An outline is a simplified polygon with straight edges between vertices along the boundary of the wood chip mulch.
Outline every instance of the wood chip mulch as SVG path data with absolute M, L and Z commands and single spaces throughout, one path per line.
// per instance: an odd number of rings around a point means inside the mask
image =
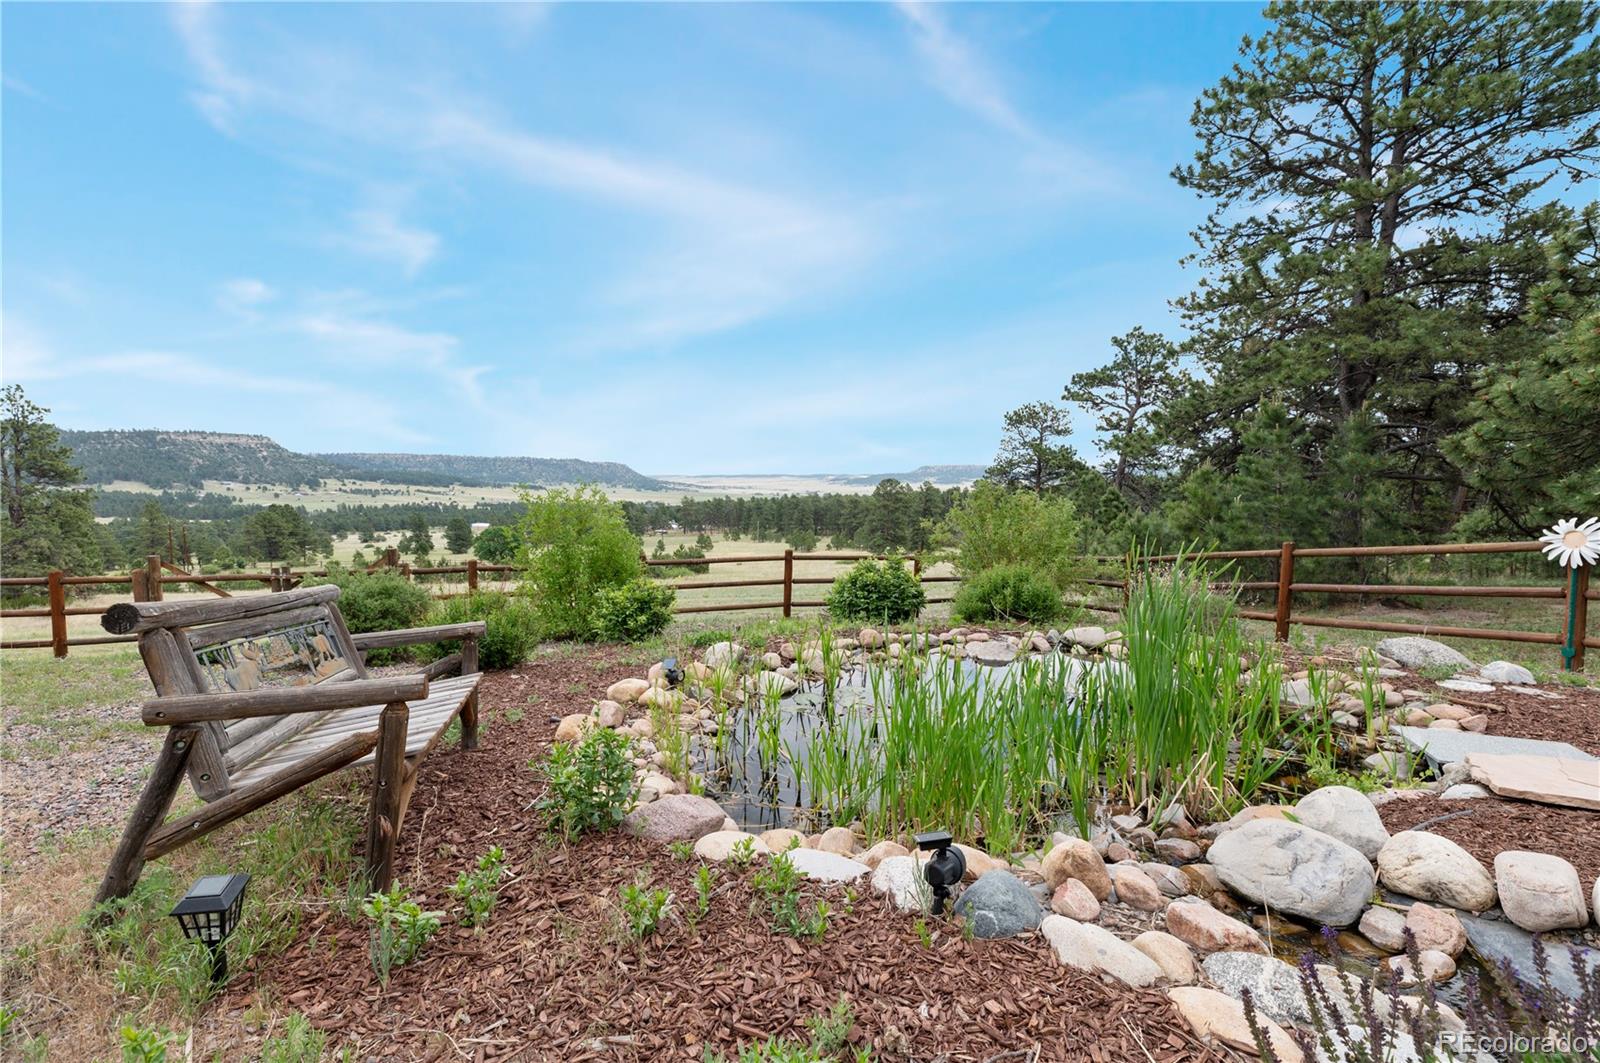
M 1496 797 L 1445 801 L 1430 797 L 1390 801 L 1378 809 L 1386 828 L 1393 834 L 1448 815 L 1452 818 L 1429 824 L 1425 829 L 1459 844 L 1492 871 L 1494 858 L 1500 852 L 1510 850 L 1532 851 L 1560 855 L 1577 869 L 1581 883 L 1592 884 L 1600 874 L 1600 813 Z
M 1418 676 L 1418 689 L 1433 690 L 1444 700 L 1487 711 L 1489 716 L 1487 733 L 1494 735 L 1566 742 L 1592 755 L 1600 756 L 1600 688 L 1544 684 L 1536 689 L 1552 696 L 1515 692 L 1509 687 L 1497 687 L 1492 693 L 1463 693 L 1441 689 Z
M 862 884 L 856 894 L 807 886 L 807 900 L 826 898 L 833 911 L 825 936 L 813 942 L 776 934 L 745 873 L 722 864 L 708 914 L 695 921 L 694 861 L 676 861 L 665 847 L 611 833 L 567 845 L 552 840 L 533 805 L 539 787 L 527 762 L 547 750 L 554 730 L 550 717 L 587 709 L 610 681 L 643 672 L 603 647 L 540 657 L 518 670 L 487 676 L 481 698 L 492 719 L 479 752 L 438 751 L 427 761 L 402 833 L 398 878 L 427 909 L 451 909 L 445 887 L 493 844 L 505 847 L 511 872 L 489 925 L 477 931 L 447 922 L 419 960 L 396 971 L 387 987 L 380 987 L 368 964 L 366 929 L 332 909 L 309 918 L 289 950 L 245 973 L 211 1013 L 202 1053 L 240 1047 L 242 1019 L 256 1002 L 299 1012 L 330 1033 L 330 1046 L 355 1041 L 366 1058 L 436 1060 L 694 1060 L 772 1036 L 807 1036 L 805 1021 L 848 997 L 857 1019 L 850 1039 L 882 1059 L 1158 1061 L 1164 1063 L 1225 1058 L 1195 1039 L 1160 991 L 1135 990 L 1061 967 L 1038 935 L 994 942 L 964 940 L 952 923 L 930 919 L 931 942 L 924 945 L 915 922 Z M 675 916 L 641 946 L 622 933 L 616 891 L 640 875 L 673 892 Z M 525 713 L 518 723 L 504 718 L 513 707 Z

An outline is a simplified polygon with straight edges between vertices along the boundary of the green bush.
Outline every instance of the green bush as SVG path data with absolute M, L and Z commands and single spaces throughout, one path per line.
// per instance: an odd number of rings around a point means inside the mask
M 595 600 L 603 589 L 628 583 L 641 575 L 641 544 L 628 528 L 621 509 L 595 486 L 571 489 L 557 488 L 527 499 L 527 509 L 518 527 L 526 548 L 526 571 L 529 593 L 542 633 L 549 637 L 587 638 L 593 634 Z
M 634 642 L 647 640 L 660 634 L 671 621 L 676 592 L 672 587 L 656 584 L 639 577 L 629 583 L 604 589 L 596 597 L 594 612 L 594 630 L 599 639 L 610 642 Z
M 953 611 L 958 619 L 965 621 L 1014 621 L 1042 623 L 1056 619 L 1062 612 L 1061 591 L 1045 576 L 1023 565 L 1005 565 L 983 571 L 962 584 L 954 598 Z
M 549 783 L 547 791 L 537 802 L 537 807 L 550 816 L 552 827 L 570 840 L 587 831 L 605 830 L 616 826 L 631 809 L 637 795 L 632 758 L 634 749 L 628 736 L 609 728 L 593 728 L 575 744 L 557 743 L 539 767 Z
M 826 599 L 827 610 L 834 618 L 854 622 L 901 623 L 915 618 L 925 605 L 926 597 L 919 581 L 902 559 L 892 556 L 883 562 L 863 558 L 835 581 Z
M 330 566 L 328 578 L 315 582 L 338 585 L 341 589 L 338 607 L 351 633 L 395 630 L 419 626 L 424 622 L 433 600 L 426 589 L 392 572 L 359 573 Z M 380 665 L 404 658 L 407 650 L 370 650 L 366 656 L 367 664 Z M 309 579 L 304 585 L 314 585 Z
M 952 540 L 956 549 L 955 568 L 964 581 L 992 568 L 1003 566 L 1023 566 L 1048 579 L 1058 590 L 1066 590 L 1080 575 L 1079 522 L 1071 502 L 1064 498 L 1043 498 L 1026 491 L 1010 491 L 989 481 L 979 481 L 958 506 L 947 515 L 942 527 L 945 539 Z
M 521 596 L 492 592 L 479 592 L 464 597 L 435 601 L 427 619 L 429 625 L 453 624 L 479 620 L 486 622 L 486 632 L 479 640 L 479 664 L 483 670 L 497 670 L 515 667 L 530 657 L 539 639 L 538 621 L 531 603 Z M 425 655 L 430 659 L 436 659 L 458 651 L 459 642 L 431 643 Z
M 520 545 L 517 533 L 514 529 L 503 526 L 495 525 L 478 534 L 472 545 L 472 553 L 484 562 L 494 564 L 510 564 L 516 560 Z

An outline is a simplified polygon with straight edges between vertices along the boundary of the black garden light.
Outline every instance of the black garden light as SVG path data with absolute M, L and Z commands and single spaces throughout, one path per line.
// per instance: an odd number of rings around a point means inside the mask
M 236 927 L 241 914 L 244 892 L 250 878 L 248 872 L 228 875 L 203 876 L 188 891 L 170 913 L 180 924 L 186 938 L 204 943 L 211 953 L 211 980 L 214 985 L 223 985 L 227 980 L 227 964 L 224 942 Z
M 670 687 L 676 688 L 683 682 L 684 673 L 676 657 L 667 657 L 662 662 L 662 674 Z
M 932 888 L 933 897 L 932 914 L 941 915 L 945 901 L 950 897 L 951 887 L 960 882 L 966 871 L 966 860 L 961 851 L 952 847 L 953 837 L 948 831 L 933 831 L 916 834 L 915 839 L 919 850 L 931 852 L 931 856 L 924 867 L 924 878 Z

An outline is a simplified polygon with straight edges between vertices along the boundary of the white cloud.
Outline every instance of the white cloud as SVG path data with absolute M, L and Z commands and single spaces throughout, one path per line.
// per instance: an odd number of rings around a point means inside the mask
M 332 237 L 333 243 L 370 257 L 398 264 L 408 277 L 416 275 L 436 255 L 440 242 L 438 235 L 423 228 L 410 226 L 401 221 L 392 209 L 372 207 L 351 212 L 349 231 Z
M 218 286 L 216 301 L 219 308 L 231 314 L 249 319 L 256 318 L 258 308 L 276 298 L 277 292 L 270 286 L 259 279 L 244 277 L 229 280 Z
M 47 379 L 62 375 L 60 362 L 52 349 L 33 327 L 12 313 L 0 318 L 0 378 L 6 383 L 24 383 Z
M 951 30 L 940 13 L 931 5 L 910 0 L 903 0 L 896 6 L 912 26 L 914 39 L 919 51 L 932 68 L 936 87 L 953 102 L 995 126 L 1026 140 L 1038 139 L 1038 134 L 1013 106 L 1004 90 L 967 42 Z

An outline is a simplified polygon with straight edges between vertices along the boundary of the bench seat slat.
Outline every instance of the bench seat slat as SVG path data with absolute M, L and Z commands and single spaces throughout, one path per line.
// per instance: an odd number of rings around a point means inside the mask
M 230 779 L 232 786 L 241 787 L 266 778 L 354 734 L 376 729 L 383 704 L 349 709 L 333 710 L 322 716 L 317 722 L 235 772 Z M 481 672 L 436 680 L 430 683 L 428 698 L 408 703 L 409 717 L 405 752 L 408 756 L 423 750 L 454 716 L 477 686 Z M 371 763 L 370 753 L 355 764 Z

